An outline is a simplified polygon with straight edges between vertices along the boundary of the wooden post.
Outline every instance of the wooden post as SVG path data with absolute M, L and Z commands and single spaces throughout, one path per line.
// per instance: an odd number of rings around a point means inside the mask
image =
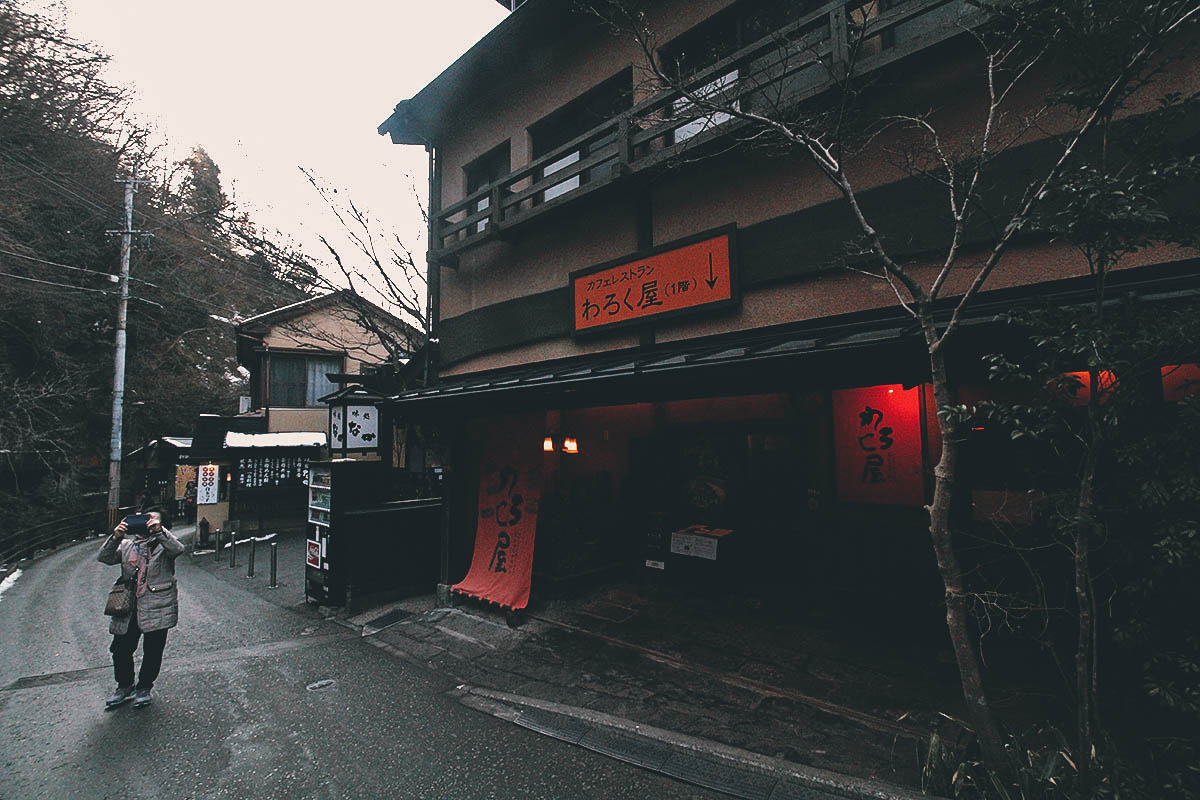
M 488 225 L 490 232 L 495 233 L 499 231 L 502 221 L 501 201 L 502 197 L 501 187 L 501 183 L 497 182 L 492 187 L 489 196 L 489 214 Z
M 630 115 L 624 114 L 617 119 L 617 161 L 614 167 L 614 177 L 628 175 L 632 173 L 633 150 L 631 133 L 633 127 Z
M 843 80 L 847 77 L 849 70 L 849 34 L 845 6 L 840 4 L 829 12 L 829 18 L 831 42 L 831 60 L 830 71 L 833 78 L 838 81 Z

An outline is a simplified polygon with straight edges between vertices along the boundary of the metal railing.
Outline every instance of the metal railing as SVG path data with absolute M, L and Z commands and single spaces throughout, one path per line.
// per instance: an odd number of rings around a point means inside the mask
M 108 532 L 108 510 L 102 508 L 77 515 L 53 520 L 6 533 L 0 541 L 0 566 L 25 560 L 45 551 L 49 551 L 71 542 L 103 535 Z M 121 513 L 132 512 L 132 509 L 123 509 Z
M 849 74 L 864 75 L 958 34 L 986 19 L 984 12 L 962 0 L 902 0 L 884 11 L 878 2 L 833 0 L 690 77 L 685 91 L 678 87 L 661 91 L 490 184 L 445 207 L 432 218 L 432 256 L 452 262 L 458 252 L 491 239 L 541 213 L 573 201 L 614 182 L 659 165 L 709 141 L 735 133 L 746 123 L 714 109 L 734 105 L 743 110 L 776 114 L 830 90 Z

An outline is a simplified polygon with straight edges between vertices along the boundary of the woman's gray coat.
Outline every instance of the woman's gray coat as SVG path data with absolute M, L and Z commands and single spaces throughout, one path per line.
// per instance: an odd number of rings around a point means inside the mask
M 152 539 L 152 549 L 147 568 L 147 592 L 135 602 L 139 630 L 147 632 L 171 628 L 178 623 L 178 594 L 175 575 L 175 559 L 184 552 L 185 546 L 164 527 L 160 536 Z M 128 535 L 118 541 L 111 535 L 103 545 L 98 555 L 98 562 L 111 565 L 121 564 L 123 578 L 136 581 L 137 570 L 128 561 L 133 542 Z M 128 631 L 130 615 L 112 617 L 109 629 L 110 633 L 120 635 Z

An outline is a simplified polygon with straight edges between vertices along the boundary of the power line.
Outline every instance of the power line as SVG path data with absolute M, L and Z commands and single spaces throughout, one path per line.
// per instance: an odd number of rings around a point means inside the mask
M 190 263 L 200 266 L 206 266 L 205 262 L 198 260 L 197 256 L 208 259 L 213 265 L 228 266 L 230 261 L 238 261 L 253 266 L 250 262 L 235 257 L 225 258 L 183 249 L 166 240 L 160 239 L 163 244 Z M 64 189 L 64 185 L 40 172 L 7 156 L 0 152 L 0 156 L 21 167 L 36 177 L 40 178 L 56 188 L 66 191 L 68 196 L 87 205 L 91 210 L 104 208 L 104 204 L 85 197 L 76 192 L 72 192 Z M 133 278 L 133 279 L 152 286 L 177 297 L 195 303 L 197 307 L 206 310 L 212 307 L 214 298 L 203 300 L 175 289 L 171 289 L 159 286 L 143 279 Z M 241 276 L 253 283 L 264 294 L 279 290 L 280 286 L 273 286 L 263 283 L 263 278 L 256 276 Z M 202 243 L 203 241 L 185 231 L 173 227 L 160 220 L 160 227 L 167 228 Z M 224 305 L 223 309 L 232 314 L 236 315 L 240 310 L 230 305 Z M 42 164 L 37 158 L 31 155 L 23 154 L 28 158 Z M 137 213 L 154 221 L 152 216 L 139 211 Z M 135 298 L 145 302 L 153 302 L 140 298 Z M 55 263 L 56 266 L 72 267 Z M 63 179 L 68 183 L 73 182 L 69 179 Z
M 0 272 L 1 276 L 48 286 L 77 291 L 96 293 L 107 295 L 115 295 L 119 293 L 115 290 L 98 289 L 87 287 L 83 287 L 66 284 L 4 272 Z M 162 309 L 165 307 L 154 301 L 144 298 L 131 295 L 131 299 L 152 305 Z
M 119 276 L 108 272 L 78 267 L 61 263 L 28 255 L 0 249 L 0 254 L 26 259 L 35 262 L 74 271 L 103 276 L 109 278 L 111 282 L 118 282 Z M 155 284 L 148 281 L 130 276 L 130 279 L 154 288 L 163 288 Z
M 144 210 L 135 210 L 136 215 L 155 224 L 161 228 L 170 230 L 205 246 L 210 244 L 185 229 L 173 224 L 165 218 Z M 119 210 L 117 206 L 94 200 L 64 189 L 79 200 L 96 209 L 101 209 L 107 212 L 115 212 Z M 259 269 L 259 265 L 230 253 L 220 257 L 221 266 L 229 266 L 235 263 Z M 58 188 L 63 188 L 63 184 L 32 168 L 13 159 L 11 153 L 7 159 Z M 248 275 L 243 272 L 242 276 L 250 280 L 260 290 L 274 289 L 278 288 L 265 283 L 261 276 L 252 273 Z M 29 153 L 20 153 L 20 157 L 36 163 L 48 170 L 53 170 L 53 167 Z M 66 176 L 59 175 L 60 181 L 72 184 L 85 192 L 91 189 Z M 164 244 L 178 253 L 185 253 L 165 240 Z M 201 252 L 200 257 L 216 260 L 218 257 Z M 192 250 L 193 257 L 197 254 Z

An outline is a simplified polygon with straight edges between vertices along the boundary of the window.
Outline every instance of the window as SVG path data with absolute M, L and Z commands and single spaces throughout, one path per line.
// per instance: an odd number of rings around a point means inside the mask
M 470 164 L 465 169 L 467 196 L 493 183 L 510 173 L 510 143 L 506 141 Z M 469 213 L 473 214 L 490 208 L 490 196 L 485 196 L 474 203 Z M 489 221 L 483 218 L 474 224 L 474 233 L 484 232 Z
M 271 407 L 297 408 L 321 406 L 317 399 L 336 390 L 337 385 L 329 381 L 325 374 L 340 372 L 342 368 L 342 357 L 273 355 L 270 360 L 270 373 L 269 394 Z
M 632 101 L 632 69 L 625 69 L 587 92 L 529 128 L 533 156 L 535 160 L 552 152 L 631 107 Z M 565 153 L 541 169 L 538 178 L 545 178 L 578 162 L 593 152 L 612 143 L 616 134 L 580 144 L 578 148 Z M 540 193 L 536 202 L 548 201 L 575 189 L 595 176 L 592 169 L 558 183 Z
M 684 84 L 713 64 L 773 34 L 818 6 L 816 2 L 797 0 L 766 0 L 766 2 L 742 2 L 721 11 L 678 37 L 659 50 L 660 63 L 667 76 Z M 697 97 L 704 99 L 734 88 L 740 78 L 762 74 L 760 70 L 780 57 L 781 53 L 775 50 L 740 68 L 735 67 L 691 89 Z M 688 121 L 673 130 L 668 138 L 668 144 L 678 143 L 732 119 L 726 112 L 713 112 Z M 796 75 L 785 79 L 770 92 L 777 102 L 782 93 L 798 91 L 814 81 L 823 68 L 818 65 L 803 69 Z M 766 99 L 764 91 L 745 94 L 733 102 L 733 107 L 740 109 Z M 684 115 L 693 105 L 688 99 L 680 99 L 671 104 L 674 115 Z M 780 41 L 780 48 L 789 54 L 804 52 L 788 42 Z

